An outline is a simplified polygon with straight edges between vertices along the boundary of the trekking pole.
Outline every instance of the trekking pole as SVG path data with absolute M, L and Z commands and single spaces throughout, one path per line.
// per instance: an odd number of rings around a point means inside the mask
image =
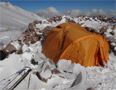
M 1 83 L 7 79 L 7 78 L 12 77 L 18 73 L 15 73 L 1 80 L 0 83 Z
M 11 81 L 10 78 L 4 87 L 3 90 L 9 85 L 16 79 L 18 75 L 16 75 Z
M 33 70 L 29 68 L 27 71 L 28 72 L 26 72 L 22 75 L 23 76 L 19 78 L 14 84 L 15 85 L 13 85 L 7 90 L 12 90 L 16 88 L 22 81 L 23 80 L 24 80 L 27 75 Z
M 0 87 L 3 83 L 4 87 L 2 88 L 3 90 L 7 88 L 7 86 L 11 84 L 18 76 L 19 75 L 25 70 L 27 69 L 25 68 L 23 69 L 22 69 L 19 71 L 18 71 L 15 73 L 5 78 L 0 81 Z

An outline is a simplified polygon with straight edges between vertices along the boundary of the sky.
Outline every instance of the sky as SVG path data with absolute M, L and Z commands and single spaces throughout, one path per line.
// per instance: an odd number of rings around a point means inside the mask
M 49 7 L 53 7 L 62 12 L 62 11 L 66 10 L 77 9 L 85 11 L 93 9 L 97 9 L 108 10 L 106 11 L 111 10 L 116 10 L 116 0 L 5 0 L 11 2 L 13 4 L 23 8 L 30 11 L 36 11 L 46 9 Z M 4 0 L 0 0 L 2 1 Z

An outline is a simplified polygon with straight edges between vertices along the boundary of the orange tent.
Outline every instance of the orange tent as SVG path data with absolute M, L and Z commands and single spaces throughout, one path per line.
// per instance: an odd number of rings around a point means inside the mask
M 109 55 L 109 46 L 107 41 L 103 36 L 93 33 L 92 33 L 88 31 L 84 28 L 83 28 L 78 24 L 73 23 L 69 22 L 70 23 L 64 23 L 58 26 L 49 32 L 43 46 L 43 50 L 42 51 L 45 55 L 56 63 L 61 59 L 71 60 L 72 62 L 79 63 L 84 66 L 103 66 L 105 62 L 106 63 L 107 63 Z

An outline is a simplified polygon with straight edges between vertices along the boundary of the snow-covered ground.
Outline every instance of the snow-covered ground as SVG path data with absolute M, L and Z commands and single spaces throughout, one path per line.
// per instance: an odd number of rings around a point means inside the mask
M 0 49 L 2 48 L 4 44 L 8 44 L 11 40 L 16 40 L 21 34 L 21 33 L 25 31 L 29 23 L 35 20 L 42 20 L 42 18 L 37 15 L 36 14 L 25 10 L 17 6 L 13 5 L 12 4 L 8 2 L 9 3 L 4 2 L 0 2 Z
M 8 2 L 9 3 L 1 2 L 0 3 L 0 31 L 3 31 L 4 29 L 9 30 L 10 28 L 10 30 L 19 28 L 20 29 L 26 28 L 24 27 L 28 25 L 28 23 L 32 22 L 32 21 L 37 19 L 38 20 L 42 20 L 42 18 L 35 14 L 31 12 L 25 10 L 19 7 L 15 6 Z
M 78 64 L 73 64 L 69 61 L 63 60 L 58 63 L 58 68 L 56 69 L 60 70 L 61 73 L 59 74 L 51 74 L 50 69 L 48 69 L 40 68 L 39 65 L 41 65 L 41 62 L 44 61 L 46 62 L 46 65 L 51 65 L 51 68 L 55 68 L 54 65 L 50 64 L 49 63 L 49 59 L 46 58 L 41 52 L 41 46 L 40 42 L 36 42 L 38 43 L 33 44 L 28 47 L 25 45 L 24 45 L 22 54 L 18 54 L 14 53 L 10 55 L 9 56 L 9 57 L 2 61 L 0 61 L 0 80 L 7 77 L 12 74 L 19 70 L 20 70 L 26 66 L 28 66 L 32 68 L 33 70 L 33 72 L 28 75 L 18 86 L 15 90 L 85 90 L 88 88 L 92 88 L 96 90 L 116 90 L 116 85 L 115 87 L 116 79 L 116 56 L 115 56 L 112 54 L 110 54 L 110 59 L 108 63 L 105 67 L 89 67 L 85 68 Z M 41 74 L 44 78 L 49 78 L 47 83 L 44 82 L 38 79 L 35 74 L 32 73 L 35 71 L 38 70 L 40 73 L 40 70 L 44 70 L 44 72 L 41 72 Z M 40 64 L 36 66 L 32 65 L 30 62 L 32 58 L 36 59 Z M 79 80 L 78 81 L 77 85 L 71 88 L 68 88 L 71 86 L 75 79 Z M 4 85 L 3 83 L 2 85 L 0 81 L 1 89 Z M 30 79 L 30 84 L 28 88 L 29 77 Z M 66 71 L 68 72 L 63 72 Z M 50 79 L 49 77 L 51 77 Z M 71 72 L 73 73 L 70 73 Z
M 4 31 L 0 32 L 0 49 L 3 48 L 4 45 L 7 44 L 12 40 L 13 42 L 13 40 L 17 40 L 21 35 L 23 31 L 17 30 L 12 30 L 8 31 Z
M 9 83 L 8 77 L 14 73 L 17 74 L 16 72 L 26 67 L 31 67 L 32 71 L 14 90 L 116 90 L 116 55 L 115 57 L 113 53 L 110 53 L 109 60 L 108 64 L 105 65 L 105 67 L 84 67 L 79 64 L 73 64 L 68 60 L 60 60 L 57 65 L 59 67 L 57 67 L 52 63 L 51 63 L 49 59 L 44 56 L 41 51 L 42 50 L 42 46 L 40 41 L 38 41 L 34 44 L 26 45 L 25 43 L 22 47 L 22 52 L 24 52 L 20 54 L 14 53 L 10 54 L 8 57 L 1 61 L 0 62 L 0 90 L 9 90 L 7 89 L 2 89 L 6 86 L 13 83 Z M 92 28 L 97 32 L 99 32 L 102 27 L 107 27 L 105 35 L 109 40 L 113 38 L 112 44 L 115 48 L 116 46 L 116 28 L 112 29 L 112 26 L 108 23 L 98 20 L 100 19 L 89 17 L 81 17 L 73 18 L 69 16 L 62 16 L 62 19 L 59 21 L 55 21 L 49 22 L 48 20 L 40 18 L 41 17 L 34 15 L 36 14 L 31 13 L 12 5 L 8 3 L 0 3 L 0 48 L 1 48 L 5 45 L 3 44 L 8 44 L 11 40 L 15 43 L 11 43 L 16 46 L 18 42 L 13 40 L 17 40 L 17 38 L 21 36 L 21 33 L 25 30 L 24 26 L 36 19 L 38 20 L 42 20 L 42 23 L 37 24 L 35 27 L 37 29 L 42 30 L 46 27 L 49 26 L 54 27 L 58 25 L 67 21 L 67 18 L 76 22 L 77 23 L 81 24 L 83 27 L 87 27 Z M 38 71 L 39 72 L 41 76 L 47 80 L 47 83 L 42 80 L 38 79 L 36 75 L 34 73 Z M 39 63 L 37 65 L 33 65 L 31 62 L 32 59 Z M 56 69 L 60 71 L 60 73 L 52 73 L 51 71 L 53 70 Z M 8 27 L 12 27 L 10 31 Z M 1 80 L 5 78 L 5 80 L 1 81 Z M 110 34 L 112 32 L 115 34 Z M 2 14 L 1 12 L 2 9 Z M 8 19 L 5 18 L 7 17 Z

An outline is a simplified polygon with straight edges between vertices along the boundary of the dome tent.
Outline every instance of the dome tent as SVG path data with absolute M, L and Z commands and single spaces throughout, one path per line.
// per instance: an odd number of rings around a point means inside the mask
M 78 63 L 84 66 L 104 66 L 104 63 L 107 63 L 109 54 L 109 46 L 107 41 L 103 36 L 93 33 L 89 32 L 84 28 L 79 25 L 74 23 L 68 22 L 69 23 L 64 23 L 60 25 L 59 25 L 49 32 L 44 43 L 42 52 L 44 53 L 46 57 L 47 57 L 54 61 L 53 62 L 57 63 L 59 61 L 57 60 L 63 59 L 70 60 L 74 63 Z

